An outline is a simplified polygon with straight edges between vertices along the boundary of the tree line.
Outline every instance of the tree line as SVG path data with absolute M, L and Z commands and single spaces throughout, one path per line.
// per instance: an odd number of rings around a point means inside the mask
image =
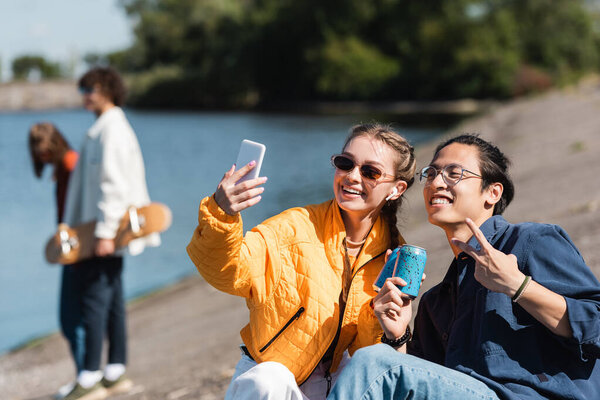
M 372 101 L 474 98 L 506 98 L 570 82 L 584 74 L 598 69 L 600 61 L 600 31 L 594 1 L 574 0 L 295 0 L 119 0 L 132 22 L 135 40 L 131 48 L 105 55 L 89 55 L 88 62 L 104 62 L 114 66 L 129 77 L 132 104 L 149 107 L 239 107 L 319 100 L 353 100 Z

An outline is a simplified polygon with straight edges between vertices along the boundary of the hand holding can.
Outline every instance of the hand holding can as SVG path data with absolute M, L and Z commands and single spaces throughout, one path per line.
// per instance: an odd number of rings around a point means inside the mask
M 426 250 L 420 247 L 411 245 L 403 245 L 393 250 L 393 251 L 377 278 L 373 285 L 374 290 L 379 291 L 388 277 L 401 277 L 408 285 L 399 288 L 402 292 L 414 298 L 418 295 L 423 275 L 426 262 Z

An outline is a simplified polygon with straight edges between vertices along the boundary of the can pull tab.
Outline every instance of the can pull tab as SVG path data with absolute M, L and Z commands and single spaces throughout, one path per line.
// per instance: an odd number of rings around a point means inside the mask
M 140 220 L 138 215 L 137 210 L 135 207 L 131 206 L 129 209 L 129 219 L 131 230 L 136 236 L 140 231 Z
M 59 235 L 61 251 L 61 255 L 68 255 L 73 248 L 77 247 L 78 243 L 77 239 L 73 237 L 70 237 L 66 227 L 62 226 L 59 226 Z

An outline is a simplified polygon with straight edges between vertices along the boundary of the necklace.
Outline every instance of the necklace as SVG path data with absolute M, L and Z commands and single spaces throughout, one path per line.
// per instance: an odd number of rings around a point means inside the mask
M 359 247 L 363 245 L 366 241 L 366 236 L 363 240 L 356 242 L 349 240 L 347 236 L 345 239 L 346 243 L 349 247 Z
M 342 290 L 340 302 L 345 306 L 347 300 L 349 288 L 351 284 L 352 278 L 352 265 L 349 256 L 351 252 L 353 257 L 357 257 L 361 250 L 367 238 L 373 227 L 372 224 L 365 237 L 361 241 L 355 242 L 349 240 L 347 236 L 343 239 L 344 255 L 344 268 L 342 276 Z M 352 249 L 349 252 L 349 246 Z M 356 262 L 356 258 L 354 258 L 354 262 Z
M 348 292 L 351 281 L 352 271 L 352 264 L 350 260 L 351 255 L 355 261 L 362 248 L 363 245 L 366 241 L 366 237 L 359 242 L 352 242 L 346 237 L 343 242 L 344 252 L 344 268 L 342 278 L 342 294 L 341 303 L 345 304 L 347 300 Z

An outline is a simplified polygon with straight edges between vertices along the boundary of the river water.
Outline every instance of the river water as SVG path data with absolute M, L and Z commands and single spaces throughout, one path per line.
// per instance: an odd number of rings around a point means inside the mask
M 321 202 L 332 196 L 331 179 L 334 172 L 328 160 L 331 154 L 339 152 L 349 128 L 355 124 L 372 120 L 366 117 L 236 113 L 148 112 L 128 110 L 127 115 L 138 137 L 145 160 L 148 187 L 152 200 L 166 203 L 173 211 L 173 225 L 162 236 L 162 246 L 148 249 L 142 255 L 125 258 L 125 297 L 131 299 L 173 283 L 197 271 L 184 250 L 196 225 L 199 200 L 212 193 L 224 173 L 235 161 L 241 140 L 245 138 L 264 143 L 267 148 L 261 174 L 269 178 L 260 204 L 242 213 L 245 229 L 249 229 L 261 221 L 289 207 Z M 47 265 L 43 256 L 44 244 L 55 229 L 54 185 L 48 168 L 40 181 L 35 179 L 27 147 L 27 131 L 34 122 L 47 121 L 55 123 L 75 149 L 79 149 L 85 132 L 94 121 L 93 115 L 83 110 L 58 110 L 60 111 L 0 113 L 0 255 L 0 354 L 30 340 L 58 329 L 58 293 L 60 281 L 60 267 Z M 414 144 L 434 138 L 442 132 L 443 127 L 411 128 L 395 123 L 395 127 Z

